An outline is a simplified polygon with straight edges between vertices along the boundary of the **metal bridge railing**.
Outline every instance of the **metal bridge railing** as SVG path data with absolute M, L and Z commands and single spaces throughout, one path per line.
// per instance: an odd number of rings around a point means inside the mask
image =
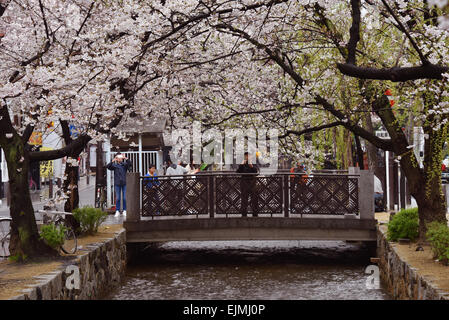
M 190 215 L 216 217 L 238 215 L 251 215 L 268 214 L 277 216 L 282 215 L 287 217 L 307 214 L 318 215 L 332 215 L 359 214 L 359 192 L 357 175 L 343 175 L 315 174 L 311 176 L 291 173 L 262 176 L 264 175 L 226 173 L 204 173 L 195 175 L 171 176 L 158 176 L 156 180 L 152 180 L 147 177 L 140 177 L 142 194 L 140 207 L 142 216 L 169 216 Z

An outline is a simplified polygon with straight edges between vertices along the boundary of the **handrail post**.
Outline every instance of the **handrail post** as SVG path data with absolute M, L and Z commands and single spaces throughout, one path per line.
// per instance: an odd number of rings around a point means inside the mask
M 140 198 L 140 173 L 136 172 L 127 172 L 126 177 L 126 194 L 127 210 L 126 221 L 133 221 L 135 222 L 140 221 L 141 217 Z
M 289 175 L 285 175 L 283 176 L 284 182 L 283 180 L 284 188 L 284 217 L 288 218 L 289 216 Z
M 358 195 L 359 205 L 360 219 L 374 219 L 374 179 L 373 172 L 366 170 L 360 170 L 360 176 L 358 180 L 358 190 L 359 194 Z
M 208 177 L 209 193 L 209 202 L 210 218 L 214 218 L 214 179 L 214 175 L 213 177 L 212 175 Z

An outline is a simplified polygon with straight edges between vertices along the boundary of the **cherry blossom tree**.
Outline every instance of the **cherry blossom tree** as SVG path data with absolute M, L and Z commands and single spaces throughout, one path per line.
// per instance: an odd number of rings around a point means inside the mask
M 420 234 L 422 239 L 427 221 L 444 219 L 444 206 L 437 169 L 447 131 L 447 85 L 448 59 L 446 1 L 415 2 L 378 0 L 329 1 L 325 0 L 156 1 L 146 2 L 135 0 L 107 1 L 71 0 L 2 0 L 0 12 L 0 53 L 2 61 L 0 93 L 0 145 L 5 151 L 12 194 L 11 204 L 12 230 L 11 252 L 21 258 L 50 252 L 39 239 L 27 183 L 29 162 L 69 157 L 65 190 L 76 199 L 75 166 L 73 162 L 91 139 L 100 141 L 112 134 L 126 138 L 117 126 L 123 119 L 134 118 L 136 122 L 149 115 L 168 116 L 173 127 L 186 127 L 194 120 L 201 120 L 205 128 L 250 127 L 274 127 L 280 130 L 284 150 L 295 155 L 307 153 L 318 159 L 320 147 L 309 137 L 327 129 L 327 140 L 341 128 L 383 150 L 394 151 L 409 181 L 411 192 L 418 202 L 420 213 Z M 401 129 L 403 122 L 410 119 L 412 113 L 415 124 L 421 124 L 428 135 L 424 168 L 419 168 L 409 140 Z M 45 132 L 50 122 L 59 129 L 66 145 L 62 149 L 35 152 L 27 143 L 33 131 Z M 398 102 L 409 116 L 392 108 L 384 92 L 389 87 L 401 96 Z M 380 120 L 390 134 L 390 140 L 382 140 L 374 135 L 370 123 Z M 68 129 L 70 123 L 84 129 L 78 138 L 72 139 Z
M 190 40 L 190 35 L 201 29 L 200 22 L 221 14 L 229 14 L 235 11 L 246 12 L 281 1 L 274 0 L 265 2 L 210 2 L 198 3 L 194 1 L 145 3 L 140 1 L 127 0 L 114 2 L 106 1 L 82 1 L 29 0 L 25 1 L 10 1 L 3 6 L 0 27 L 4 32 L 1 42 L 2 67 L 0 143 L 5 152 L 11 188 L 11 215 L 13 219 L 10 251 L 19 259 L 53 252 L 39 239 L 27 183 L 29 162 L 57 159 L 65 156 L 69 157 L 67 172 L 73 181 L 74 161 L 90 139 L 102 140 L 107 134 L 125 135 L 115 128 L 123 118 L 141 116 L 166 111 L 160 108 L 167 96 L 152 93 L 171 90 L 176 73 L 188 70 L 191 66 L 179 66 L 173 63 L 176 55 L 183 53 L 181 47 Z M 49 123 L 58 124 L 66 146 L 57 150 L 36 152 L 26 143 L 34 131 L 45 132 Z M 70 137 L 68 127 L 69 122 L 85 129 L 75 140 Z M 72 195 L 76 192 L 72 181 L 64 185 Z M 183 88 L 179 88 L 175 95 L 181 95 Z M 20 121 L 12 121 L 15 115 Z M 172 59 L 166 58 L 169 52 Z
M 267 15 L 253 16 L 239 19 L 221 20 L 213 26 L 217 31 L 231 35 L 252 45 L 260 53 L 259 60 L 270 59 L 299 87 L 301 93 L 295 97 L 294 104 L 306 110 L 310 105 L 318 106 L 335 119 L 330 123 L 326 117 L 324 123 L 301 130 L 287 130 L 286 134 L 302 134 L 335 126 L 342 126 L 379 148 L 394 152 L 408 180 L 411 193 L 417 201 L 419 207 L 420 227 L 420 240 L 425 238 L 426 224 L 431 221 L 445 221 L 446 207 L 441 189 L 441 166 L 442 148 L 447 136 L 448 93 L 447 89 L 448 65 L 448 33 L 443 22 L 446 17 L 439 8 L 425 2 L 387 1 L 362 1 L 354 0 L 349 3 L 330 1 L 314 1 L 306 3 L 291 2 L 279 5 Z M 407 137 L 402 128 L 404 124 L 399 113 L 406 112 L 407 120 L 423 127 L 425 134 L 425 152 L 424 167 L 420 168 L 414 152 L 411 137 Z M 374 113 L 390 134 L 390 140 L 383 140 L 376 137 L 371 130 L 365 130 L 361 114 Z M 400 95 L 398 111 L 391 107 L 391 103 L 383 93 L 391 86 Z M 233 111 L 232 116 L 246 115 L 246 111 Z M 345 19 L 347 15 L 352 16 L 352 21 Z
M 220 15 L 206 20 L 202 32 L 195 36 L 196 47 L 177 47 L 190 55 L 174 56 L 179 64 L 196 66 L 190 79 L 180 72 L 175 79 L 183 89 L 182 95 L 166 90 L 168 109 L 201 121 L 210 126 L 242 126 L 268 124 L 284 129 L 283 137 L 305 134 L 335 127 L 343 127 L 378 148 L 394 152 L 408 180 L 410 191 L 418 203 L 420 220 L 420 240 L 425 238 L 426 224 L 431 221 L 445 221 L 446 208 L 441 190 L 441 165 L 442 149 L 447 137 L 448 92 L 447 88 L 448 66 L 448 32 L 445 21 L 446 2 L 368 1 L 354 0 L 350 2 L 322 1 L 292 1 L 277 3 L 251 11 Z M 411 136 L 403 132 L 406 127 L 422 126 L 425 133 L 425 156 L 423 168 L 419 167 Z M 384 140 L 374 136 L 372 121 L 380 121 L 389 133 L 390 139 Z M 384 93 L 389 89 L 394 91 L 398 101 L 393 105 Z

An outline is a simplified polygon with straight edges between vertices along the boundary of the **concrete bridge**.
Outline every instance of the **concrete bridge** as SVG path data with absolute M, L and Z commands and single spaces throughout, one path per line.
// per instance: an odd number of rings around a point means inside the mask
M 228 240 L 331 240 L 376 241 L 376 226 L 377 222 L 374 218 L 374 189 L 373 174 L 368 171 L 355 171 L 350 174 L 304 176 L 289 174 L 280 174 L 268 176 L 247 176 L 239 174 L 209 174 L 165 177 L 160 175 L 157 184 L 150 182 L 136 173 L 127 173 L 127 217 L 124 223 L 128 242 L 201 241 Z

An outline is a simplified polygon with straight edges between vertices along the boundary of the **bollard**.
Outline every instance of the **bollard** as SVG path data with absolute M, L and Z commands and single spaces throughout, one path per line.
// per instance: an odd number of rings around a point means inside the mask
M 136 172 L 128 172 L 126 175 L 126 196 L 127 210 L 126 221 L 140 221 L 140 174 Z

